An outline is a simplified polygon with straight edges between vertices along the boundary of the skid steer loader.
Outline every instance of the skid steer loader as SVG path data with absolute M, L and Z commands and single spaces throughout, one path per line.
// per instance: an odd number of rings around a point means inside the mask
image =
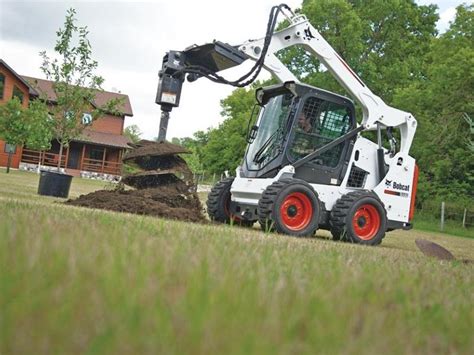
M 389 106 L 379 97 L 375 95 L 302 14 L 295 14 L 284 4 L 272 8 L 265 37 L 233 46 L 218 41 L 200 46 L 193 46 L 181 51 L 170 51 L 165 55 L 160 72 L 156 101 L 162 108 L 159 138 L 165 140 L 170 110 L 178 105 L 185 76 L 191 82 L 203 76 L 215 82 L 242 87 L 254 81 L 263 67 L 282 83 L 256 90 L 256 100 L 259 113 L 255 124 L 250 124 L 247 137 L 248 145 L 242 164 L 236 171 L 236 176 L 219 181 L 209 193 L 207 204 L 208 216 L 216 222 L 231 223 L 250 226 L 258 221 L 262 229 L 297 236 L 311 236 L 318 228 L 330 230 L 334 239 L 369 245 L 378 245 L 389 230 L 411 228 L 418 175 L 418 169 L 409 152 L 418 123 L 411 114 Z M 300 82 L 277 57 L 276 52 L 295 45 L 301 46 L 319 60 L 362 108 L 362 118 L 358 124 L 354 103 L 350 99 Z M 247 59 L 255 61 L 253 68 L 238 80 L 230 81 L 216 73 L 222 70 L 239 65 Z M 286 15 L 288 26 L 280 31 L 274 31 L 279 13 Z M 360 134 L 366 131 L 375 131 L 377 139 L 375 143 Z M 395 129 L 399 132 L 400 145 L 395 137 Z M 383 146 L 387 141 L 391 144 L 388 149 Z

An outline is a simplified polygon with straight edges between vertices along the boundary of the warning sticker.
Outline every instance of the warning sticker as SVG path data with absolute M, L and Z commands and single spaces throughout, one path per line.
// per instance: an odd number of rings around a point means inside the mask
M 176 103 L 176 94 L 171 93 L 163 92 L 161 97 L 161 101 L 164 102 L 174 104 Z

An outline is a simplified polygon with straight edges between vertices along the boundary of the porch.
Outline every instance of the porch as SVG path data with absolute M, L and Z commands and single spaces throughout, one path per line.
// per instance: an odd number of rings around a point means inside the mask
M 81 171 L 94 173 L 105 174 L 120 176 L 122 172 L 122 162 L 123 148 L 110 147 L 76 142 L 72 142 L 68 148 L 64 148 L 62 156 L 59 156 L 59 147 L 54 144 L 50 151 L 37 151 L 25 148 L 23 150 L 21 158 L 21 163 L 51 167 L 58 167 L 58 162 L 60 167 L 73 175 L 80 175 Z

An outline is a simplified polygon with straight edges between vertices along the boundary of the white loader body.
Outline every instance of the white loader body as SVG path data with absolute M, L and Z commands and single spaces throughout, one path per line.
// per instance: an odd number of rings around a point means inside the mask
M 400 152 L 391 158 L 386 156 L 385 161 L 389 167 L 387 175 L 381 182 L 377 183 L 376 151 L 377 145 L 369 140 L 359 136 L 355 143 L 349 165 L 354 165 L 369 172 L 363 189 L 375 192 L 384 204 L 389 220 L 405 223 L 409 223 L 409 219 L 413 189 L 413 178 L 415 170 L 415 160 L 408 155 Z M 232 201 L 244 205 L 253 205 L 257 208 L 258 203 L 264 190 L 274 182 L 286 177 L 293 177 L 295 169 L 289 165 L 281 169 L 275 178 L 246 178 L 240 176 L 240 167 L 236 171 L 236 177 L 231 187 Z M 328 211 L 332 210 L 333 206 L 341 196 L 358 189 L 346 187 L 349 172 L 339 186 L 316 184 L 311 184 Z M 358 160 L 353 159 L 358 151 Z

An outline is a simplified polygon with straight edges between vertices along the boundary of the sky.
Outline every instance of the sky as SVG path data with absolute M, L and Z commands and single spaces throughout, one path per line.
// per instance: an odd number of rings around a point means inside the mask
M 234 45 L 239 44 L 247 40 L 260 38 L 264 35 L 271 6 L 283 2 L 279 0 L 244 0 L 232 1 L 218 0 L 92 1 L 17 1 L 0 0 L 0 57 L 20 75 L 45 78 L 40 70 L 41 60 L 38 52 L 45 50 L 52 56 L 58 28 L 62 27 L 67 9 L 73 7 L 77 12 L 78 25 L 87 26 L 90 32 L 89 39 L 92 45 L 93 58 L 100 64 L 97 73 L 105 79 L 104 89 L 129 95 L 134 115 L 126 118 L 125 126 L 136 124 L 139 128 L 143 138 L 152 139 L 158 135 L 160 108 L 155 102 L 159 71 L 164 54 L 170 50 L 182 50 L 190 45 L 209 43 L 216 39 Z M 234 89 L 230 86 L 214 83 L 202 78 L 192 83 L 184 82 L 180 105 L 171 112 L 167 138 L 192 136 L 194 132 L 217 126 L 222 121 L 220 101 L 228 96 Z M 436 1 L 418 0 L 420 4 L 438 4 L 440 19 L 437 26 L 441 32 L 449 26 L 449 21 L 454 19 L 456 7 L 464 1 L 454 0 L 440 0 Z M 248 64 L 222 72 L 227 79 L 236 79 L 248 70 Z M 301 0 L 285 0 L 293 10 L 301 6 Z M 260 78 L 269 78 L 268 73 L 262 73 Z

